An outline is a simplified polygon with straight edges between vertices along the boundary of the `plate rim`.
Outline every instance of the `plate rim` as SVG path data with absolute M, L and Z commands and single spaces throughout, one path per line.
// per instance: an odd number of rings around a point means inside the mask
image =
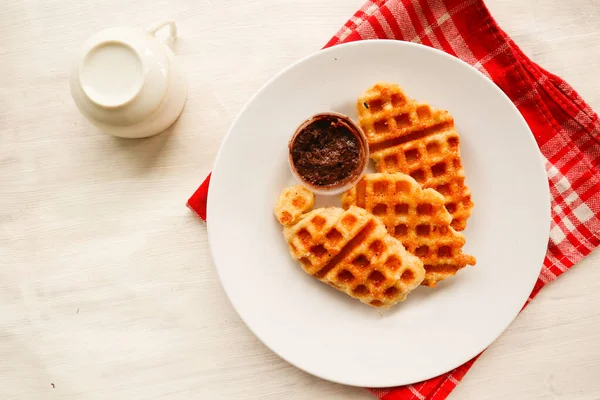
M 543 175 L 546 183 L 543 193 L 545 206 L 545 236 L 549 238 L 552 220 L 551 215 L 551 196 L 546 174 L 544 157 L 526 120 L 510 98 L 499 88 L 497 84 L 480 71 L 464 61 L 443 51 L 417 43 L 388 39 L 369 39 L 340 44 L 316 51 L 293 62 L 276 73 L 263 84 L 250 98 L 244 105 L 233 120 L 222 140 L 216 155 L 211 174 L 211 184 L 215 182 L 214 177 L 218 175 L 219 167 L 223 149 L 237 126 L 241 117 L 260 94 L 264 92 L 271 84 L 288 71 L 306 62 L 315 57 L 339 51 L 339 48 L 388 45 L 400 47 L 414 47 L 427 52 L 436 53 L 452 62 L 459 63 L 476 73 L 488 83 L 493 89 L 512 109 L 529 133 L 528 139 L 539 157 L 538 172 Z M 469 361 L 483 352 L 503 334 L 520 313 L 523 307 L 519 308 L 500 331 L 489 340 L 484 347 L 462 358 L 458 364 L 450 368 L 441 368 L 433 375 L 427 374 L 421 378 L 403 382 L 400 375 L 396 382 L 367 383 L 333 377 L 303 365 L 299 365 L 284 356 L 257 333 L 252 324 L 242 315 L 233 300 L 224 282 L 221 270 L 216 266 L 214 243 L 211 239 L 211 225 L 208 221 L 208 217 L 211 213 L 214 191 L 209 190 L 207 198 L 207 237 L 210 254 L 222 287 L 230 303 L 242 321 L 257 339 L 271 351 L 288 363 L 305 372 L 322 379 L 341 384 L 358 387 L 382 388 L 412 384 L 433 378 L 447 373 Z M 528 285 L 530 289 L 522 300 L 524 307 L 543 267 L 546 251 L 539 261 L 540 266 L 535 276 Z

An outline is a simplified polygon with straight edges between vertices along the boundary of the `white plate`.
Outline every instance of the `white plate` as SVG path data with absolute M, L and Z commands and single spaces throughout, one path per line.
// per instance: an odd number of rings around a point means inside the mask
M 208 233 L 213 259 L 227 295 L 246 324 L 269 348 L 295 366 L 324 379 L 356 386 L 381 387 L 413 383 L 442 374 L 469 360 L 490 345 L 509 325 L 526 301 L 539 273 L 546 251 L 550 222 L 550 197 L 543 162 L 530 130 L 513 104 L 491 81 L 465 63 L 440 51 L 407 42 L 377 40 L 351 43 L 321 51 L 292 65 L 270 81 L 250 100 L 234 123 L 222 144 L 214 166 L 208 201 Z M 385 312 L 367 306 L 310 277 L 291 258 L 279 224 L 272 213 L 279 191 L 294 182 L 287 164 L 287 142 L 297 126 L 313 113 L 331 110 L 356 118 L 355 102 L 358 96 L 377 81 L 398 82 L 411 97 L 451 111 L 461 138 L 461 152 L 468 183 L 472 190 L 475 207 L 465 232 L 467 240 L 465 251 L 477 257 L 477 265 L 463 270 L 434 289 L 420 287 L 406 301 Z

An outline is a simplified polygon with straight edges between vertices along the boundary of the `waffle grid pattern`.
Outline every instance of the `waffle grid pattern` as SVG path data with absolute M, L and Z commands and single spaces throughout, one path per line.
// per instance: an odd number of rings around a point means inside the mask
M 434 190 L 422 188 L 413 178 L 401 173 L 379 173 L 365 175 L 358 185 L 344 194 L 342 200 L 344 208 L 358 206 L 373 214 L 384 223 L 389 233 L 402 242 L 406 249 L 422 259 L 426 273 L 423 285 L 435 286 L 439 281 L 451 276 L 467 265 L 475 265 L 475 258 L 461 252 L 466 240 L 461 233 L 455 231 L 450 225 L 452 217 L 444 207 L 444 197 Z
M 406 251 L 400 242 L 390 236 L 382 223 L 363 209 L 352 207 L 345 211 L 340 208 L 316 209 L 306 214 L 297 224 L 285 228 L 284 233 L 293 257 L 300 262 L 304 271 L 335 288 L 371 306 L 388 308 L 399 301 L 404 300 L 409 292 L 418 286 L 424 277 L 424 270 L 419 259 Z
M 366 91 L 359 99 L 357 103 L 360 124 L 368 138 L 372 157 L 376 163 L 378 172 L 402 172 L 410 175 L 424 187 L 436 189 L 444 195 L 446 207 L 453 217 L 452 226 L 458 230 L 464 230 L 473 206 L 470 189 L 465 185 L 465 177 L 459 150 L 459 136 L 455 129 L 452 116 L 446 111 L 432 109 L 428 104 L 420 104 L 406 96 L 397 84 L 379 83 Z

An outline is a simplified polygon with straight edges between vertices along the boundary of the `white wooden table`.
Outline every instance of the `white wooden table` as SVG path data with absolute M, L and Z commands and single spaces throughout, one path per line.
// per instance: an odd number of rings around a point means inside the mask
M 320 48 L 360 5 L 362 0 L 211 0 L 101 0 L 8 1 L 0 6 L 0 399 L 370 399 L 367 391 L 326 382 L 298 370 L 271 353 L 246 328 L 225 298 L 208 253 L 205 227 L 183 204 L 209 171 L 223 134 L 245 102 L 268 78 L 288 64 Z M 475 365 L 450 399 L 600 399 L 600 253 L 596 253 L 548 286 Z M 170 132 L 146 140 L 122 141 L 97 132 L 79 115 L 69 96 L 67 77 L 72 55 L 84 39 L 105 26 L 124 24 L 143 26 L 167 16 L 177 20 L 181 36 L 174 49 L 189 72 L 189 98 L 181 119 Z M 600 107 L 600 7 L 591 0 L 537 0 L 533 1 L 489 0 L 489 7 L 502 25 L 533 59 L 571 83 L 599 111 Z

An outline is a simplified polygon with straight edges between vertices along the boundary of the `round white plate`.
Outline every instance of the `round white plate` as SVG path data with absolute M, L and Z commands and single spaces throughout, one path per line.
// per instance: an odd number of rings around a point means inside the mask
M 531 132 L 519 112 L 499 88 L 477 71 L 454 57 L 424 46 L 404 42 L 377 40 L 351 43 L 320 51 L 284 70 L 264 86 L 242 110 L 223 142 L 214 166 L 208 200 L 208 233 L 213 259 L 226 292 L 243 321 L 270 349 L 295 366 L 324 379 L 356 386 L 380 387 L 409 384 L 442 374 L 469 360 L 490 345 L 513 320 L 528 298 L 541 268 L 547 246 L 550 222 L 550 197 L 542 159 Z M 365 305 L 307 275 L 291 257 L 282 234 L 282 228 L 273 216 L 273 208 L 281 189 L 294 183 L 287 162 L 287 142 L 297 126 L 314 113 L 331 110 L 356 118 L 355 102 L 360 94 L 379 80 L 399 83 L 409 96 L 447 110 L 454 116 L 461 139 L 461 152 L 468 184 L 471 188 L 475 207 L 465 232 L 467 242 L 464 251 L 477 256 L 477 266 L 466 268 L 434 289 L 421 287 L 409 295 L 407 300 L 385 312 Z

